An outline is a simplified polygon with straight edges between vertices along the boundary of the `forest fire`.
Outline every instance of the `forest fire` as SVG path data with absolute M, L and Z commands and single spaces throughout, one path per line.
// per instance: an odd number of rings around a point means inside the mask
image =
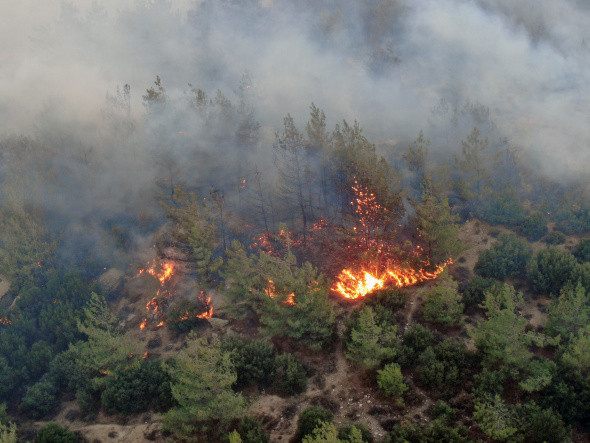
M 158 279 L 160 283 L 160 285 L 164 285 L 174 274 L 174 263 L 170 261 L 162 261 L 159 271 L 156 265 L 153 261 L 147 268 L 142 268 L 138 270 L 138 275 L 148 274 Z
M 405 265 L 399 264 L 400 258 L 397 245 L 391 234 L 387 235 L 384 227 L 387 223 L 388 210 L 377 201 L 377 196 L 366 187 L 355 180 L 352 189 L 354 197 L 351 203 L 358 218 L 353 228 L 354 240 L 348 247 L 348 251 L 353 251 L 358 255 L 351 261 L 362 263 L 357 266 L 346 266 L 339 272 L 331 289 L 337 294 L 345 299 L 352 300 L 364 297 L 380 289 L 393 286 L 398 288 L 410 286 L 437 278 L 452 261 L 451 259 L 435 266 L 433 270 L 427 270 L 430 261 L 421 259 L 423 251 L 420 245 L 415 246 L 411 252 L 412 262 L 419 261 L 421 265 Z M 367 255 L 373 258 L 368 260 L 371 265 L 364 264 Z
M 277 295 L 275 283 L 272 279 L 268 279 L 267 284 L 264 290 L 264 292 L 269 298 L 274 299 Z M 290 292 L 286 297 L 283 303 L 288 306 L 293 306 L 296 304 L 295 299 L 295 292 Z
M 337 277 L 336 281 L 332 287 L 332 290 L 345 299 L 353 300 L 364 297 L 377 290 L 390 286 L 394 286 L 400 288 L 414 285 L 419 283 L 437 278 L 452 261 L 447 259 L 447 261 L 435 267 L 434 271 L 428 271 L 424 269 L 414 269 L 409 267 L 395 266 L 389 267 L 380 272 L 370 271 L 363 269 L 356 270 L 350 269 L 343 269 Z
M 207 296 L 205 300 L 207 308 L 206 310 L 201 313 L 197 314 L 196 315 L 197 318 L 204 319 L 209 319 L 213 317 L 214 311 L 213 304 L 210 296 Z

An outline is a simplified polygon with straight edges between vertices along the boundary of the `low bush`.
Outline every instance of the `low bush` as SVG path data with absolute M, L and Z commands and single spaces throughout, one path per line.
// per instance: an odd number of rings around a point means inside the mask
M 573 274 L 578 265 L 575 257 L 571 254 L 554 247 L 549 247 L 538 252 L 533 258 L 530 263 L 528 271 L 529 279 L 533 287 L 537 292 L 558 295 L 560 290 Z
M 276 357 L 274 364 L 274 387 L 281 395 L 294 395 L 304 392 L 307 386 L 307 371 L 303 365 L 291 354 L 286 353 Z
M 493 246 L 489 249 L 482 252 L 475 267 L 475 270 L 481 277 L 492 278 L 503 280 L 510 277 L 519 277 L 525 275 L 528 263 L 532 255 L 532 251 L 527 242 L 512 234 L 504 234 L 499 237 L 498 243 Z
M 302 411 L 299 417 L 296 436 L 296 441 L 301 441 L 306 436 L 312 434 L 314 430 L 324 422 L 331 422 L 333 418 L 333 414 L 326 409 L 320 406 L 311 406 Z
M 76 434 L 70 431 L 66 428 L 56 423 L 49 423 L 40 429 L 35 438 L 35 443 L 76 443 L 80 441 Z

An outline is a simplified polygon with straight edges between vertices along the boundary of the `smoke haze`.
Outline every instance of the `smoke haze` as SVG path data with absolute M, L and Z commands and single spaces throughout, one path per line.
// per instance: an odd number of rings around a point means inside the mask
M 0 132 L 13 144 L 23 135 L 37 144 L 24 143 L 19 155 L 3 146 L 3 176 L 26 201 L 46 206 L 70 234 L 79 228 L 91 245 L 106 244 L 103 228 L 116 220 L 146 216 L 157 176 L 168 176 L 170 183 L 190 177 L 193 186 L 231 186 L 247 165 L 268 169 L 274 133 L 287 112 L 302 126 L 312 101 L 327 113 L 329 127 L 341 119 L 359 120 L 371 140 L 385 146 L 405 145 L 423 129 L 432 141 L 432 151 L 455 152 L 474 125 L 479 126 L 492 145 L 508 144 L 523 149 L 551 178 L 584 180 L 590 168 L 590 27 L 590 9 L 585 1 L 568 0 L 464 0 L 283 1 L 277 0 L 219 1 L 61 1 L 6 0 L 0 6 Z M 238 127 L 237 117 L 215 116 L 216 125 L 190 114 L 192 88 L 203 88 L 211 98 L 219 89 L 239 108 L 260 124 L 258 147 L 247 152 L 226 134 L 228 117 Z M 158 74 L 165 89 L 167 111 L 152 119 L 141 98 Z M 21 172 L 33 173 L 26 183 L 15 178 Z M 124 84 L 130 84 L 130 95 L 122 94 Z

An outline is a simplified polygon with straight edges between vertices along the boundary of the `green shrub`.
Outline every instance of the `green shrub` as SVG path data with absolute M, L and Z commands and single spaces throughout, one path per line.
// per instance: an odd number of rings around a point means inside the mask
M 425 300 L 422 309 L 422 313 L 425 320 L 447 326 L 461 325 L 464 305 L 461 302 L 461 296 L 457 290 L 458 284 L 448 278 L 424 292 Z
M 552 231 L 552 232 L 545 236 L 544 241 L 546 244 L 551 245 L 559 245 L 564 243 L 566 239 L 566 236 L 562 233 L 558 231 Z
M 427 347 L 417 358 L 416 378 L 417 382 L 422 386 L 430 390 L 436 397 L 441 396 L 446 397 L 455 394 L 471 371 L 472 361 L 463 343 L 454 339 L 447 339 L 436 345 Z
M 487 397 L 493 397 L 496 395 L 501 395 L 504 390 L 504 386 L 509 377 L 509 368 L 503 367 L 497 370 L 494 370 L 484 367 L 482 371 L 474 376 L 474 385 L 473 394 L 476 399 L 483 399 Z
M 485 292 L 489 290 L 493 286 L 499 283 L 496 279 L 482 277 L 476 274 L 474 277 L 470 279 L 466 286 L 462 288 L 463 302 L 466 308 L 471 308 L 478 307 L 483 301 Z
M 590 231 L 590 208 L 581 207 L 576 209 L 570 208 L 560 211 L 556 215 L 556 228 L 568 235 L 584 234 Z
M 346 442 L 350 441 L 358 442 L 358 440 L 353 440 L 355 432 L 355 429 L 360 432 L 362 439 L 362 443 L 373 443 L 374 439 L 371 433 L 367 427 L 361 424 L 356 423 L 347 425 L 339 429 L 338 434 L 338 438 Z
M 567 424 L 574 426 L 578 426 L 586 432 L 590 432 L 590 380 L 578 371 L 558 362 L 558 366 L 553 380 L 542 393 L 539 399 L 541 406 L 548 409 L 552 409 L 560 415 Z
M 51 381 L 43 380 L 32 385 L 27 389 L 22 399 L 20 406 L 23 412 L 28 416 L 35 419 L 43 418 L 55 410 L 59 402 L 57 395 L 57 390 Z
M 402 366 L 414 366 L 417 362 L 418 356 L 426 349 L 430 346 L 434 345 L 437 341 L 434 333 L 427 328 L 419 324 L 414 324 L 407 329 L 402 338 L 402 343 L 400 349 L 400 354 L 398 360 Z
M 467 429 L 461 425 L 453 425 L 443 418 L 433 420 L 429 423 L 403 422 L 395 425 L 389 435 L 389 442 L 394 443 L 420 442 L 429 443 L 441 442 L 452 443 L 459 443 L 469 441 L 467 438 Z
M 246 417 L 241 420 L 237 430 L 241 438 L 242 443 L 269 443 L 269 438 L 267 434 L 258 420 L 248 417 Z
M 576 259 L 580 262 L 590 262 L 590 239 L 583 239 L 574 249 L 572 253 Z
M 281 395 L 294 395 L 304 392 L 307 386 L 307 372 L 304 366 L 291 354 L 285 353 L 276 357 L 274 367 L 274 387 Z
M 540 213 L 537 213 L 526 216 L 515 224 L 513 226 L 517 231 L 531 241 L 536 241 L 540 239 L 547 234 L 548 231 L 546 218 Z
M 331 412 L 320 406 L 311 406 L 302 411 L 299 417 L 296 436 L 296 441 L 300 441 L 306 436 L 312 434 L 314 430 L 324 422 L 331 422 L 333 418 L 333 414 Z
M 570 278 L 576 269 L 578 265 L 574 256 L 555 247 L 549 247 L 538 252 L 533 258 L 530 263 L 528 273 L 530 281 L 534 288 L 537 292 L 558 295 L 560 290 Z
M 482 252 L 475 267 L 476 272 L 483 277 L 501 280 L 511 277 L 515 277 L 524 276 L 532 253 L 531 249 L 525 241 L 512 234 L 504 234 L 499 237 L 499 242 L 487 250 Z
M 163 411 L 172 406 L 172 396 L 170 386 L 170 378 L 158 360 L 144 360 L 137 366 L 117 372 L 114 376 L 107 379 L 101 398 L 102 407 L 109 413 L 118 413 L 129 414 L 147 411 L 151 409 Z
M 514 226 L 521 222 L 525 219 L 525 212 L 521 205 L 515 197 L 510 195 L 495 195 L 483 200 L 478 206 L 477 215 L 485 221 L 491 224 L 499 224 L 503 225 Z
M 399 289 L 395 288 L 387 288 L 375 291 L 368 302 L 375 310 L 377 305 L 386 308 L 388 311 L 393 312 L 397 311 L 405 305 L 406 297 Z
M 400 366 L 394 362 L 389 364 L 385 365 L 383 369 L 377 371 L 377 383 L 380 389 L 385 395 L 399 399 L 401 398 L 408 388 L 404 381 Z
M 269 386 L 272 382 L 274 378 L 275 364 L 275 351 L 273 345 L 264 340 L 250 340 L 237 337 L 233 337 L 224 341 L 222 344 L 223 349 L 231 352 L 231 359 L 235 367 L 237 375 L 237 379 L 235 387 L 239 389 L 252 385 L 263 387 Z
M 379 315 L 384 309 L 374 309 L 370 306 L 364 306 L 353 318 L 346 346 L 347 350 L 346 355 L 349 359 L 367 368 L 375 368 L 385 361 L 390 360 L 397 354 L 397 327 L 387 316 Z
M 532 402 L 517 407 L 517 414 L 519 415 L 520 431 L 523 435 L 523 441 L 534 443 L 560 443 L 570 440 L 570 431 L 564 423 L 561 417 L 551 409 L 544 409 Z
M 41 428 L 35 438 L 35 443 L 76 443 L 81 440 L 73 433 L 66 428 L 56 423 L 47 423 L 43 428 Z
M 587 293 L 590 293 L 590 262 L 585 262 L 578 265 L 572 273 L 569 280 L 568 285 L 575 287 L 578 283 L 585 289 Z

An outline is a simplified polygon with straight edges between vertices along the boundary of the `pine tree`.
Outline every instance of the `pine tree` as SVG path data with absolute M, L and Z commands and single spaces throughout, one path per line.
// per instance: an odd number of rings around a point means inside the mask
M 393 358 L 396 354 L 396 335 L 397 329 L 395 325 L 381 324 L 378 323 L 373 309 L 366 305 L 359 313 L 350 333 L 350 338 L 347 344 L 347 357 L 356 362 L 368 368 L 375 368 L 384 360 Z
M 315 179 L 312 175 L 307 146 L 302 135 L 297 128 L 292 117 L 288 115 L 284 118 L 282 134 L 276 134 L 276 140 L 273 147 L 275 164 L 278 172 L 278 184 L 279 192 L 285 205 L 285 211 L 292 213 L 298 213 L 304 235 L 313 217 L 313 204 L 312 185 Z
M 199 276 L 206 277 L 218 270 L 222 263 L 221 258 L 213 259 L 213 254 L 218 245 L 218 231 L 213 221 L 213 217 L 210 208 L 203 203 L 199 203 L 195 194 L 189 193 L 178 187 L 174 192 L 171 202 L 164 205 L 168 217 L 173 223 L 172 232 L 175 239 L 188 250 Z
M 97 385 L 101 385 L 103 377 L 135 361 L 139 356 L 140 345 L 128 335 L 123 335 L 114 328 L 114 318 L 110 312 L 107 304 L 103 297 L 93 292 L 89 303 L 84 312 L 83 320 L 78 322 L 78 328 L 88 339 L 71 346 L 77 353 L 76 365 L 84 374 L 92 374 L 93 382 Z
M 459 217 L 453 214 L 446 198 L 438 197 L 427 193 L 422 202 L 416 206 L 416 221 L 418 234 L 421 240 L 425 242 L 428 250 L 429 255 L 434 263 L 440 263 L 459 254 L 462 249 L 461 243 L 458 238 L 459 226 Z
M 172 379 L 172 394 L 178 406 L 169 411 L 165 416 L 165 427 L 177 436 L 185 439 L 198 431 L 205 431 L 212 428 L 216 424 L 222 428 L 227 424 L 234 420 L 242 417 L 245 411 L 245 401 L 241 394 L 233 392 L 232 387 L 237 379 L 235 369 L 228 352 L 223 352 L 218 340 L 209 341 L 202 337 L 190 336 L 185 347 L 176 356 L 173 363 L 167 367 Z

